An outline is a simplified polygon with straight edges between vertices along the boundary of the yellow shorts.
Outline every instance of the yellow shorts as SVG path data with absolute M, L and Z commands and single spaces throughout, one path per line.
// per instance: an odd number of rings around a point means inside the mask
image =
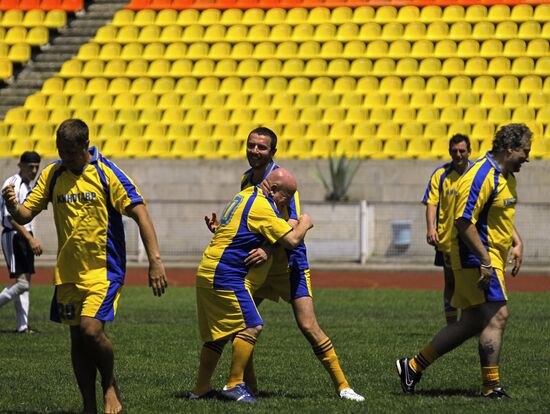
M 246 328 L 263 325 L 263 322 L 255 305 L 250 291 L 244 287 L 232 290 L 218 290 L 211 288 L 196 287 L 196 291 L 198 320 L 200 336 L 203 342 L 210 342 L 226 338 Z
M 254 293 L 254 297 L 268 299 L 277 302 L 281 299 L 287 302 L 302 297 L 312 297 L 310 274 L 309 268 L 302 271 L 279 273 L 270 273 L 268 274 L 264 284 Z
M 91 317 L 103 321 L 109 321 L 113 320 L 115 316 L 122 287 L 122 283 L 104 280 L 102 281 L 96 281 L 77 283 L 71 283 L 56 285 L 51 306 L 50 319 L 55 322 L 59 322 L 70 325 L 79 325 L 81 316 Z
M 455 288 L 451 301 L 452 306 L 462 309 L 466 309 L 475 306 L 488 302 L 497 302 L 508 300 L 505 284 L 503 271 L 500 269 L 493 269 L 493 276 L 489 288 L 485 290 L 480 289 L 477 285 L 480 276 L 480 272 L 479 268 L 470 268 L 466 269 L 454 269 Z

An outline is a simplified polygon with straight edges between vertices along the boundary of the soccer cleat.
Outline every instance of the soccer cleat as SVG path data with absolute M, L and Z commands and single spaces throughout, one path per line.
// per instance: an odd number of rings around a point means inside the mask
M 396 361 L 396 365 L 398 373 L 400 377 L 401 382 L 401 386 L 404 393 L 409 394 L 414 394 L 414 389 L 416 384 L 420 381 L 422 374 L 416 372 L 410 368 L 409 364 L 410 358 L 403 358 Z
M 216 399 L 218 394 L 215 390 L 210 389 L 202 395 L 198 395 L 192 392 L 189 393 L 188 398 L 190 400 L 201 400 L 212 399 Z
M 365 400 L 365 398 L 354 391 L 353 389 L 349 388 L 345 388 L 340 391 L 339 395 L 341 399 L 356 401 L 361 402 Z
M 496 399 L 511 398 L 507 393 L 502 387 L 497 387 L 493 389 L 488 393 L 482 393 L 482 395 L 486 398 L 492 399 Z
M 225 385 L 221 393 L 222 397 L 239 402 L 248 403 L 256 403 L 256 399 L 253 397 L 245 383 L 241 383 L 231 388 L 227 388 Z
M 27 335 L 31 335 L 38 334 L 39 332 L 38 330 L 34 329 L 30 328 L 32 327 L 28 327 L 22 330 L 16 330 L 15 332 L 19 334 Z

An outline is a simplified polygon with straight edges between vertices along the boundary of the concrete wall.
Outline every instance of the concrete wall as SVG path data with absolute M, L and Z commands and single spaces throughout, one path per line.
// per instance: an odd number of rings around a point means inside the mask
M 237 192 L 241 174 L 248 166 L 244 157 L 243 160 L 198 160 L 119 159 L 114 161 L 137 182 L 146 198 L 153 200 L 196 200 L 225 201 Z M 352 201 L 364 199 L 370 202 L 418 202 L 422 197 L 429 177 L 435 168 L 444 162 L 436 160 L 363 160 L 348 193 Z M 522 167 L 522 171 L 517 175 L 519 202 L 542 203 L 550 203 L 550 161 L 534 160 Z M 317 166 L 328 176 L 328 162 L 323 160 L 278 160 L 279 164 L 294 173 L 297 179 L 302 201 L 320 201 L 324 199 L 325 191 L 313 176 Z M 17 171 L 17 159 L 0 158 L 0 177 L 4 178 Z

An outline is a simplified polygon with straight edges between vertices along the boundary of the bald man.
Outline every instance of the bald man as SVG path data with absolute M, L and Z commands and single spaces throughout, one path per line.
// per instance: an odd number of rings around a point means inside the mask
M 245 260 L 251 250 L 260 246 L 266 242 L 273 244 L 278 243 L 291 251 L 302 242 L 307 232 L 314 225 L 307 214 L 301 215 L 294 229 L 281 216 L 279 210 L 286 207 L 296 191 L 296 181 L 290 173 L 283 169 L 278 169 L 267 176 L 261 185 L 248 188 L 235 195 L 226 207 L 216 227 L 214 235 L 202 258 L 196 277 L 196 290 L 199 330 L 204 343 L 201 351 L 199 368 L 196 385 L 189 397 L 191 400 L 211 397 L 210 381 L 225 345 L 230 339 L 232 343 L 232 359 L 229 379 L 221 394 L 224 398 L 245 403 L 255 403 L 255 399 L 244 382 L 244 371 L 263 326 L 263 322 L 254 303 L 251 291 L 250 280 L 259 280 L 266 278 L 267 267 L 247 267 Z

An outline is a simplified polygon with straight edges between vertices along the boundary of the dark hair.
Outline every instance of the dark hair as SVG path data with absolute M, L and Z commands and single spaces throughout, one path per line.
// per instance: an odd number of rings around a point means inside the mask
M 471 147 L 470 140 L 468 136 L 463 134 L 455 134 L 450 138 L 449 145 L 449 150 L 450 150 L 452 146 L 457 144 L 461 142 L 465 142 L 466 143 L 468 152 L 472 151 L 471 150 Z
M 505 151 L 508 149 L 516 149 L 522 147 L 524 138 L 531 140 L 533 134 L 529 128 L 524 124 L 513 123 L 504 126 L 499 129 L 496 134 L 493 141 L 492 152 L 495 153 L 500 153 Z
M 26 151 L 21 155 L 19 163 L 39 163 L 41 162 L 41 158 L 39 154 L 37 152 L 33 151 Z
M 85 122 L 79 119 L 68 119 L 63 121 L 59 127 L 56 134 L 57 140 L 65 140 L 72 141 L 83 147 L 87 146 L 89 142 L 89 132 L 88 127 Z
M 270 129 L 266 127 L 259 127 L 257 128 L 256 128 L 250 132 L 248 138 L 253 134 L 270 137 L 270 147 L 271 151 L 275 150 L 277 145 L 277 135 Z

